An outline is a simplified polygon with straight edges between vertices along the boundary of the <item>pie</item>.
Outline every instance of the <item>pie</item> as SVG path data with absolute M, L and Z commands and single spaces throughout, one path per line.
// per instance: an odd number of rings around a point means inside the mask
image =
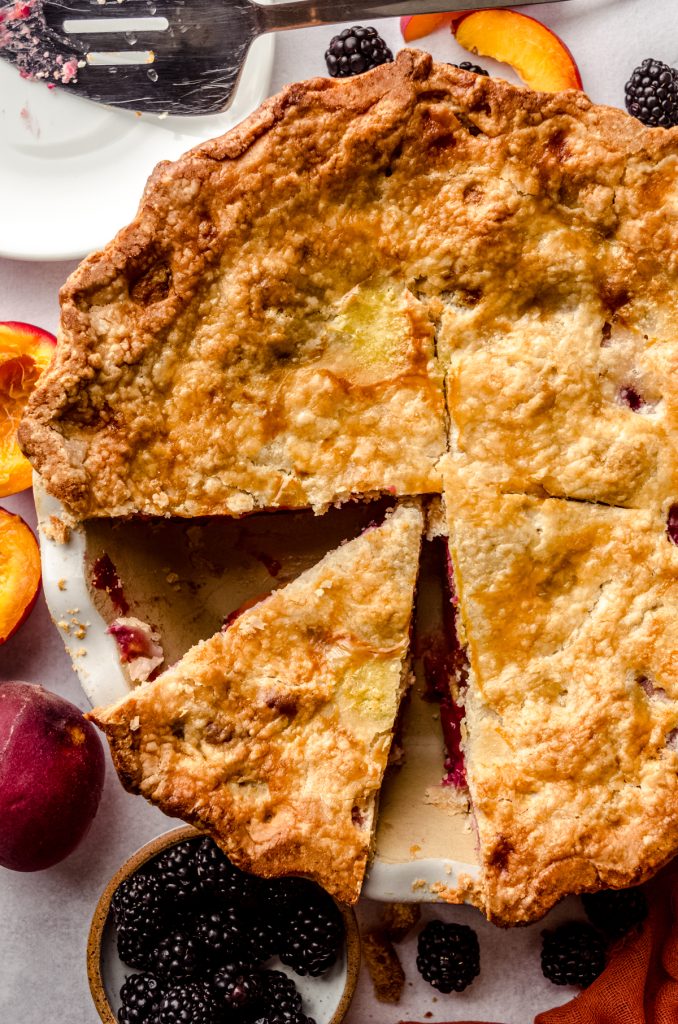
M 641 882 L 675 854 L 678 819 L 678 547 L 667 539 L 666 525 L 657 512 L 472 488 L 464 474 L 451 469 L 444 479 L 461 630 L 470 666 L 461 685 L 465 716 L 465 769 L 478 834 L 481 869 L 479 880 L 468 880 L 465 895 L 493 920 L 506 925 L 539 917 L 565 894 L 575 891 L 622 887 Z
M 678 132 L 647 129 L 621 111 L 595 106 L 582 93 L 539 94 L 433 62 L 426 54 L 404 50 L 395 61 L 349 81 L 316 80 L 291 86 L 232 132 L 155 169 L 133 223 L 77 270 L 62 292 L 61 338 L 56 361 L 34 393 L 19 436 L 35 467 L 75 518 L 141 513 L 189 516 L 308 506 L 318 512 L 356 496 L 445 494 L 456 604 L 455 651 L 465 644 L 467 661 L 451 681 L 452 696 L 466 711 L 462 740 L 466 774 L 478 828 L 481 874 L 442 895 L 475 902 L 501 924 L 531 920 L 568 892 L 632 885 L 678 852 L 676 597 L 678 522 Z M 184 714 L 176 681 L 211 649 L 230 648 L 251 618 L 243 618 L 237 631 L 209 641 L 178 667 L 103 715 L 123 778 L 214 831 L 198 771 L 187 788 L 170 764 L 186 740 L 172 735 L 171 722 Z M 336 891 L 355 896 L 370 844 L 347 826 L 306 869 Z M 251 806 L 233 806 L 227 821 L 239 844 L 228 851 L 258 870 L 292 870 L 287 854 L 254 855 L 246 839 Z M 138 746 L 171 693 L 161 755 Z M 332 882 L 322 865 L 343 857 L 346 882 Z M 194 709 L 185 720 L 192 737 L 200 736 L 206 716 Z M 374 595 L 361 565 L 354 582 L 361 601 Z M 134 738 L 137 702 L 148 716 Z M 288 819 L 314 832 L 299 809 Z M 308 739 L 296 717 L 300 750 Z M 369 776 L 375 793 L 381 767 Z
M 374 526 L 324 557 L 318 564 L 237 617 L 227 628 L 191 649 L 177 664 L 108 708 L 95 708 L 90 717 L 106 732 L 119 776 L 128 790 L 141 793 L 168 814 L 181 817 L 208 832 L 238 866 L 265 876 L 300 873 L 319 882 L 335 896 L 352 904 L 358 897 L 371 845 L 377 798 L 388 759 L 397 711 L 410 680 L 408 647 L 423 525 L 421 508 L 415 503 L 398 506 L 380 526 Z

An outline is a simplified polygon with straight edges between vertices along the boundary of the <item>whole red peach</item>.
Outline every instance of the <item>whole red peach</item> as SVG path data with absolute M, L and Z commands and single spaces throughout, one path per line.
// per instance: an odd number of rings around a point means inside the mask
M 88 830 L 97 811 L 102 791 L 105 771 L 103 748 L 95 730 L 74 705 L 40 686 L 22 682 L 0 682 L 0 866 L 19 871 L 34 871 L 46 868 L 60 861 L 75 849 Z

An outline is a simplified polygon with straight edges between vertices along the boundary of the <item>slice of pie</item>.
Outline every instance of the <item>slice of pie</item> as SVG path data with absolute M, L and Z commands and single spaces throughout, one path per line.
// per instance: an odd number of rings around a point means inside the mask
M 154 682 L 143 684 L 118 703 L 92 712 L 91 718 L 107 733 L 117 771 L 128 790 L 141 793 L 171 815 L 180 817 L 207 831 L 239 866 L 262 875 L 299 874 L 315 879 L 341 900 L 356 901 L 370 851 L 378 792 L 386 766 L 397 712 L 410 678 L 408 647 L 423 521 L 418 504 L 399 505 L 384 521 L 326 556 L 319 564 L 238 617 L 228 628 L 196 646 Z
M 460 628 L 469 660 L 468 685 L 464 692 L 466 772 L 478 834 L 481 876 L 450 898 L 470 897 L 494 921 L 506 924 L 535 919 L 567 893 L 630 886 L 644 880 L 678 852 L 678 547 L 667 532 L 666 521 L 655 512 L 475 489 L 453 468 L 446 476 L 446 497 Z

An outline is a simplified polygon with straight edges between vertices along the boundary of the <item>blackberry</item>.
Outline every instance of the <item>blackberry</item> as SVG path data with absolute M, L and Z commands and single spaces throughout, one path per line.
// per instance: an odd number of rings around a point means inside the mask
M 161 939 L 151 953 L 151 961 L 158 974 L 174 979 L 187 979 L 197 970 L 199 957 L 197 944 L 190 935 L 186 935 L 183 931 L 177 930 Z
M 121 961 L 128 966 L 143 970 L 152 966 L 152 943 L 155 936 L 150 936 L 133 924 L 118 926 L 116 940 L 118 955 Z
M 194 981 L 174 987 L 168 991 L 161 1001 L 153 1024 L 219 1024 L 221 1018 L 216 1007 L 211 990 L 203 983 Z
M 591 923 L 611 939 L 616 940 L 641 924 L 646 918 L 648 911 L 647 899 L 641 888 L 630 888 L 621 890 L 606 890 L 591 894 L 583 894 L 582 899 L 585 912 Z
M 176 910 L 195 900 L 201 893 L 202 885 L 197 873 L 196 852 L 196 844 L 194 840 L 188 840 L 166 849 L 152 864 L 151 876 L 156 880 L 164 900 Z
M 332 38 L 325 54 L 325 60 L 330 76 L 343 78 L 360 74 L 385 63 L 393 61 L 393 53 L 374 27 L 353 26 L 344 30 Z
M 211 982 L 217 1004 L 221 1010 L 232 1012 L 250 1010 L 256 1007 L 260 1001 L 262 992 L 262 985 L 260 973 L 239 961 L 221 966 L 214 974 Z
M 291 910 L 286 928 L 281 937 L 280 959 L 298 974 L 316 977 L 328 970 L 336 961 L 343 934 L 343 924 L 340 914 L 332 902 L 319 899 L 315 905 L 297 907 Z
M 216 844 L 210 838 L 205 838 L 199 845 L 195 860 L 197 875 L 203 888 L 216 893 L 232 905 L 254 903 L 258 897 L 261 884 L 259 879 L 242 871 L 234 865 L 229 860 Z
M 454 67 L 482 76 L 489 77 L 489 72 L 480 66 L 467 61 L 464 61 L 459 64 L 451 64 L 450 66 Z
M 310 906 L 317 902 L 318 898 L 325 894 L 314 883 L 302 878 L 292 877 L 272 879 L 266 882 L 262 892 L 262 897 L 264 901 L 278 918 L 284 919 L 288 912 L 295 908 L 302 906 Z
M 166 926 L 164 916 L 158 906 L 149 905 L 145 900 L 140 900 L 134 904 L 123 900 L 116 915 L 117 945 L 120 958 L 130 966 L 141 968 L 148 966 L 148 953 Z
M 212 910 L 205 910 L 198 914 L 196 921 L 194 933 L 196 940 L 204 949 L 212 960 L 220 961 L 237 947 L 240 949 L 245 946 L 246 928 L 237 909 L 232 907 L 220 907 Z
M 649 58 L 635 68 L 625 87 L 625 101 L 628 112 L 648 126 L 669 128 L 678 125 L 678 72 L 663 62 Z
M 276 923 L 263 917 L 257 917 L 247 930 L 246 944 L 249 955 L 253 963 L 260 964 L 264 963 L 279 951 L 282 940 L 279 928 Z
M 424 979 L 441 992 L 449 994 L 452 990 L 460 992 L 468 987 L 480 971 L 480 952 L 477 934 L 468 926 L 434 920 L 426 925 L 419 935 L 418 944 L 417 968 Z
M 120 991 L 121 1007 L 118 1013 L 119 1024 L 145 1024 L 153 1015 L 162 997 L 162 988 L 156 976 L 150 972 L 148 973 L 130 975 L 125 981 Z
M 138 915 L 151 912 L 157 915 L 162 909 L 162 897 L 156 876 L 138 873 L 123 881 L 116 890 L 111 900 L 111 907 L 117 920 L 125 919 L 129 920 Z
M 262 972 L 261 979 L 261 997 L 262 1005 L 268 1010 L 282 1016 L 286 1019 L 293 1017 L 301 1012 L 302 1000 L 294 981 L 282 972 L 275 970 L 270 970 Z
M 543 932 L 541 959 L 542 972 L 547 979 L 558 985 L 577 985 L 586 988 L 601 974 L 605 966 L 605 944 L 601 936 L 587 924 L 580 922 L 571 922 L 551 931 Z

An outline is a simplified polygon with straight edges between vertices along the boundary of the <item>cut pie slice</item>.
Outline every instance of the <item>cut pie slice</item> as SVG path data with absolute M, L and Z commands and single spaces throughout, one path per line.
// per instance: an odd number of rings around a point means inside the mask
M 446 497 L 461 634 L 465 639 L 470 667 L 464 699 L 466 773 L 478 830 L 481 876 L 452 898 L 470 897 L 492 920 L 508 924 L 538 918 L 566 893 L 633 885 L 647 878 L 678 851 L 678 548 L 667 532 L 665 520 L 653 512 L 473 489 L 453 467 L 446 475 Z
M 358 898 L 371 844 L 377 797 L 386 765 L 399 703 L 409 683 L 408 645 L 423 523 L 418 504 L 399 505 L 384 521 L 326 556 L 319 564 L 241 615 L 224 631 L 192 648 L 175 666 L 115 704 L 92 712 L 92 719 L 106 732 L 121 780 L 130 791 L 139 792 L 171 815 L 181 817 L 210 833 L 237 865 L 265 876 L 300 874 L 315 879 L 338 898 L 352 903 Z

